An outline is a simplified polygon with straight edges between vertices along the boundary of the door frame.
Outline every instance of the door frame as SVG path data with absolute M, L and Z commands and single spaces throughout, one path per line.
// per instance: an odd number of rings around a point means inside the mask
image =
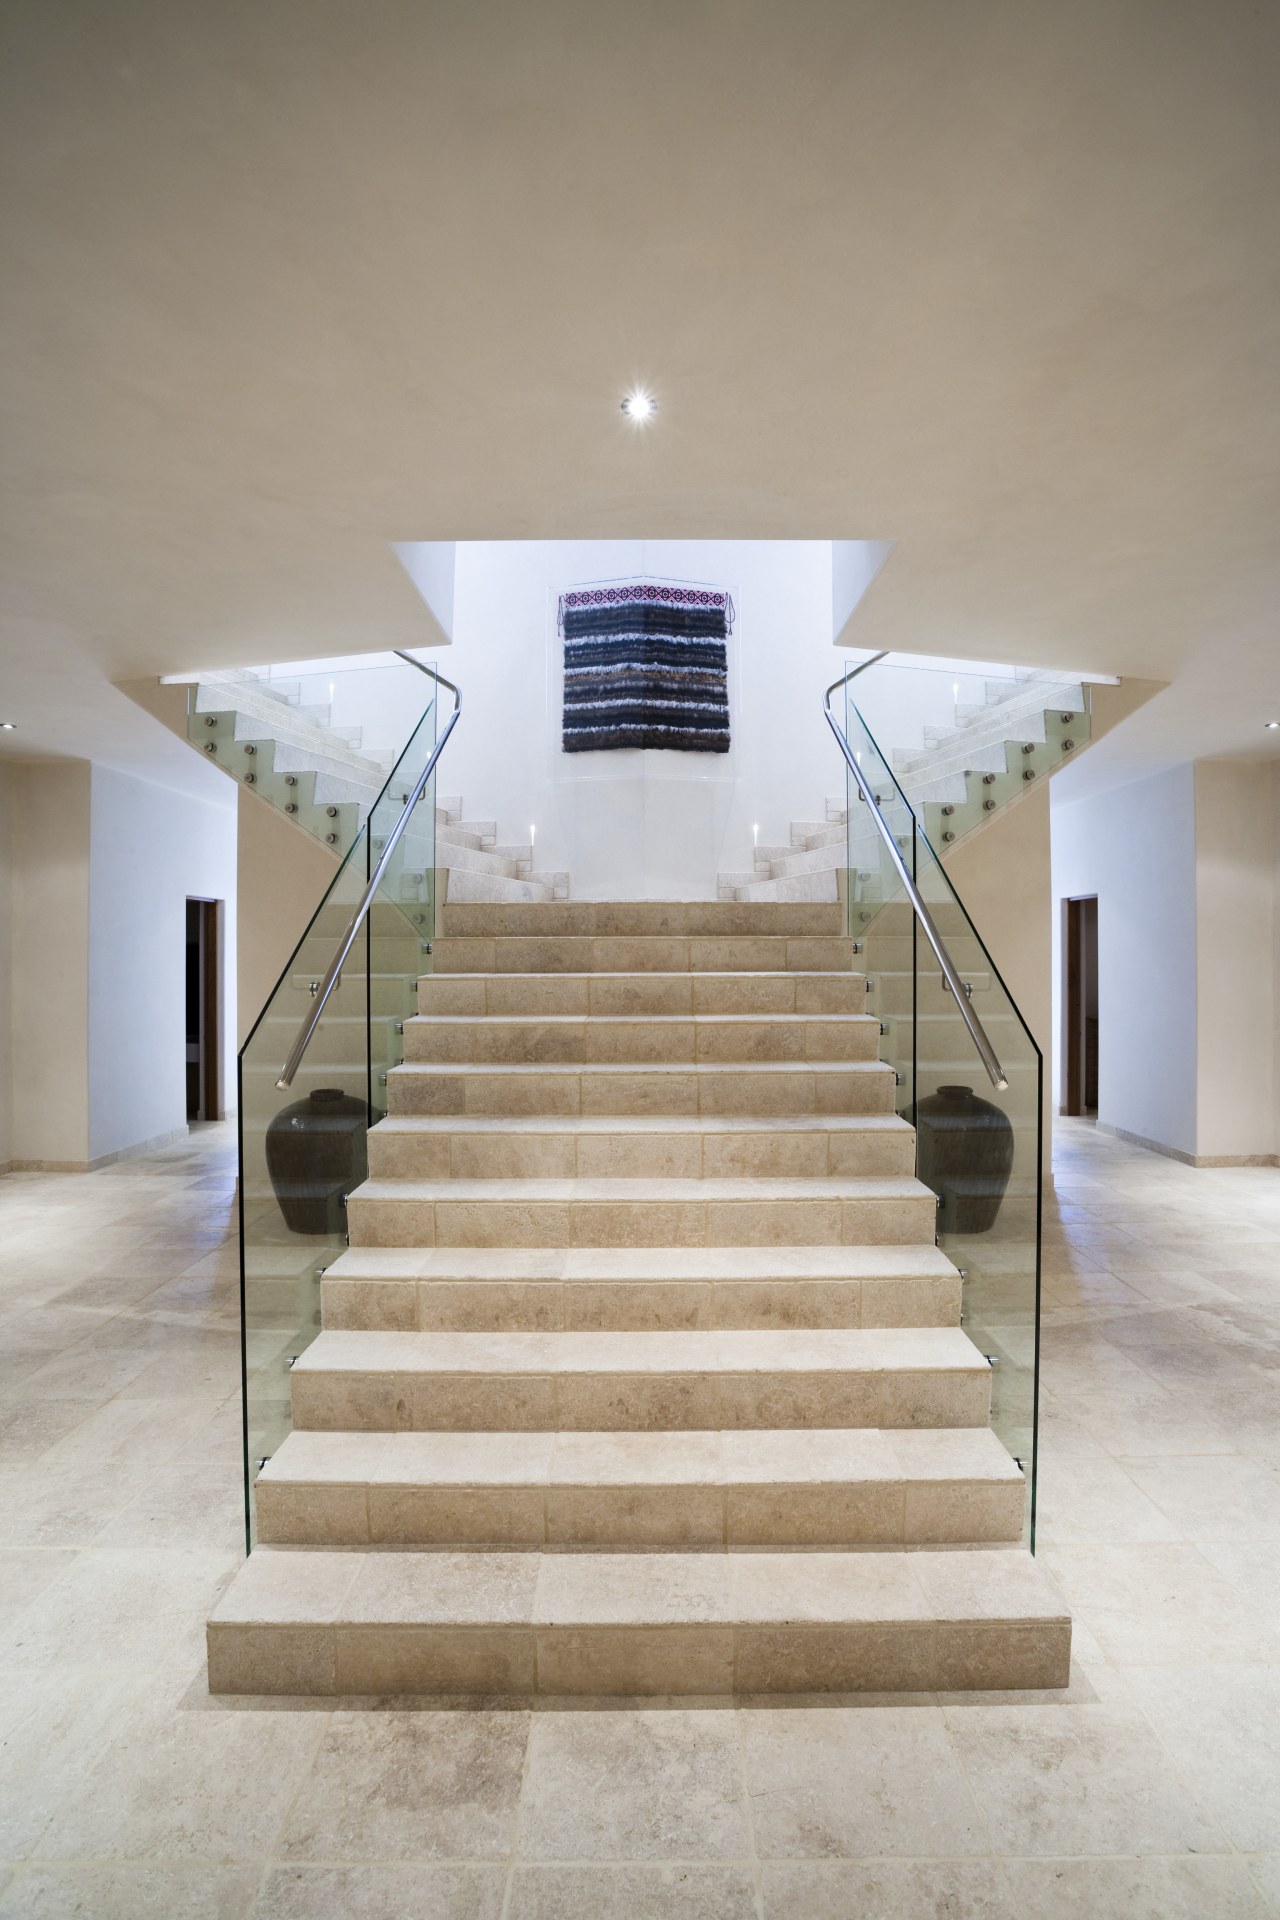
M 1098 898 L 1096 893 L 1062 897 L 1062 1079 L 1060 1113 L 1068 1117 L 1086 1117 L 1090 1110 L 1085 1103 L 1087 1065 L 1084 1032 L 1083 983 L 1081 961 L 1081 944 L 1085 917 L 1081 908 L 1093 906 L 1096 941 Z
M 222 901 L 204 896 L 186 896 L 187 904 L 199 908 L 199 1038 L 200 1055 L 199 1100 L 195 1119 L 201 1122 L 223 1118 L 221 1059 Z

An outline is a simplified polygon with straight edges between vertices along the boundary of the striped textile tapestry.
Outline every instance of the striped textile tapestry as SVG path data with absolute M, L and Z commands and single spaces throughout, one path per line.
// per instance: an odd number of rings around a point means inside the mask
M 730 748 L 726 637 L 732 630 L 735 608 L 728 592 L 639 581 L 567 591 L 559 600 L 559 627 L 564 639 L 563 750 L 569 752 L 636 747 L 724 753 Z

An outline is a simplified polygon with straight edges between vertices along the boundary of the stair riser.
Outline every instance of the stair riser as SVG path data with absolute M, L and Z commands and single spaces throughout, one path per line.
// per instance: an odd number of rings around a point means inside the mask
M 775 878 L 761 879 L 735 889 L 737 901 L 744 903 L 798 903 L 837 902 L 840 897 L 840 875 L 843 871 L 843 860 L 838 867 L 830 861 L 822 871 L 785 875 Z
M 322 1019 L 315 1038 L 304 1057 L 308 1065 L 313 1067 L 323 1062 L 338 1068 L 346 1085 L 353 1070 L 363 1068 L 370 1052 L 378 1065 L 398 1064 L 403 1056 L 403 1042 L 396 1030 L 400 1023 L 394 1014 L 375 1015 L 371 1026 L 364 1018 L 354 1016 Z M 264 1022 L 258 1031 L 264 1048 L 274 1038 L 274 1053 L 283 1061 L 288 1055 L 298 1032 L 298 1020 L 277 1019 Z
M 746 1135 L 717 1133 L 709 1120 L 706 1133 L 610 1131 L 585 1135 L 517 1132 L 479 1135 L 439 1133 L 424 1135 L 372 1132 L 369 1137 L 369 1171 L 373 1178 L 435 1179 L 590 1178 L 796 1178 L 850 1175 L 910 1175 L 914 1173 L 915 1137 L 907 1132 L 814 1131 L 806 1133 L 754 1131 Z
M 790 937 L 798 935 L 835 935 L 840 932 L 839 915 L 829 908 L 786 909 L 693 902 L 568 902 L 536 906 L 514 911 L 499 907 L 447 906 L 442 934 L 453 937 L 570 936 L 673 937 L 778 934 Z
M 295 1369 L 291 1377 L 294 1425 L 321 1431 L 672 1431 L 798 1428 L 938 1428 L 983 1426 L 990 1415 L 990 1370 L 974 1369 L 817 1370 L 780 1373 L 646 1373 L 444 1374 Z
M 891 1014 L 910 1015 L 915 1005 L 916 977 L 910 972 L 893 973 L 880 968 L 872 975 L 871 989 L 864 994 L 865 1004 L 864 1011 L 884 1016 Z M 936 970 L 923 970 L 918 978 L 919 992 L 918 1007 L 922 1014 L 947 1014 L 956 1018 L 954 998 Z M 973 1006 L 985 1023 L 992 1017 L 993 1005 L 997 1005 L 990 974 L 965 970 L 963 977 L 974 989 Z
M 416 1010 L 416 983 L 411 974 L 375 975 L 369 989 L 374 1017 L 402 1021 L 412 1016 Z M 296 990 L 306 992 L 311 981 L 317 977 L 315 973 L 294 973 L 289 984 Z M 361 988 L 365 984 L 361 975 Z M 341 1000 L 340 992 L 336 999 Z
M 867 1018 L 831 1018 L 823 1021 L 786 1018 L 723 1024 L 710 1017 L 698 1020 L 673 1019 L 665 1022 L 601 1020 L 515 1023 L 501 1020 L 411 1020 L 404 1029 L 407 1060 L 451 1064 L 664 1064 L 833 1061 L 865 1061 L 878 1057 L 879 1023 Z
M 431 972 L 573 974 L 802 971 L 837 972 L 850 971 L 854 964 L 849 940 L 842 933 L 812 936 L 766 935 L 688 936 L 463 936 L 450 933 L 435 940 Z
M 792 1279 L 706 1282 L 679 1280 L 568 1282 L 549 1280 L 507 1281 L 323 1280 L 323 1324 L 330 1329 L 425 1331 L 683 1331 L 725 1329 L 892 1328 L 960 1325 L 961 1280 L 954 1277 L 891 1277 L 850 1281 Z
M 455 1201 L 381 1197 L 363 1200 L 356 1192 L 348 1203 L 348 1231 L 352 1247 L 508 1246 L 557 1247 L 933 1244 L 937 1212 L 932 1194 L 895 1198 L 823 1198 L 784 1200 L 685 1200 L 668 1202 L 609 1200 Z
M 846 973 L 811 975 L 782 973 L 758 976 L 617 974 L 600 976 L 494 974 L 473 978 L 435 974 L 419 981 L 418 1010 L 424 1016 L 523 1018 L 546 1016 L 597 1017 L 723 1015 L 865 1015 L 867 992 L 862 976 Z
M 524 1626 L 427 1628 L 402 1625 L 273 1627 L 209 1624 L 209 1690 L 214 1693 L 357 1695 L 703 1696 L 754 1693 L 959 1690 L 1063 1687 L 1069 1679 L 1071 1626 L 1065 1621 L 1032 1625 L 903 1623 L 766 1627 L 726 1626 L 532 1628 Z
M 1021 1536 L 1025 1491 L 1023 1482 L 879 1481 L 848 1484 L 757 1483 L 724 1486 L 638 1485 L 392 1485 L 258 1480 L 256 1498 L 259 1538 L 274 1544 L 325 1546 L 647 1547 L 912 1545 L 948 1542 L 1015 1543 Z
M 735 1073 L 706 1074 L 679 1069 L 653 1074 L 629 1073 L 624 1069 L 583 1074 L 495 1073 L 481 1077 L 460 1073 L 393 1072 L 388 1076 L 389 1111 L 398 1116 L 464 1114 L 477 1117 L 570 1116 L 712 1116 L 733 1117 L 885 1114 L 893 1111 L 896 1088 L 893 1072 L 771 1074 L 766 1066 Z

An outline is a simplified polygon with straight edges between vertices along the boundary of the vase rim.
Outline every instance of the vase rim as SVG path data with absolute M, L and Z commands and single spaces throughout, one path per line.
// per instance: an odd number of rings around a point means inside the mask
M 973 1091 L 972 1086 L 966 1085 L 947 1084 L 939 1086 L 937 1090 L 939 1094 L 949 1094 L 972 1095 Z

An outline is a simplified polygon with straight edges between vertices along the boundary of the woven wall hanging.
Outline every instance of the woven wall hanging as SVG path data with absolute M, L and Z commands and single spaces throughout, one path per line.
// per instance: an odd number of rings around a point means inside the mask
M 559 629 L 564 639 L 563 749 L 567 752 L 637 747 L 725 753 L 730 745 L 726 636 L 733 630 L 734 608 L 729 592 L 637 581 L 569 590 L 559 600 Z

